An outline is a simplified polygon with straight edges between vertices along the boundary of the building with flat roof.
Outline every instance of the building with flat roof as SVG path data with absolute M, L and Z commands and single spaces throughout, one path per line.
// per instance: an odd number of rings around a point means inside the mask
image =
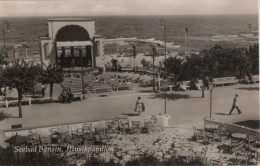
M 64 69 L 75 70 L 82 68 L 93 68 L 97 66 L 104 67 L 103 59 L 104 55 L 103 44 L 103 38 L 95 34 L 95 20 L 91 19 L 79 18 L 56 18 L 54 19 L 47 19 L 48 25 L 48 37 L 40 37 L 41 49 L 41 61 L 46 64 L 50 62 L 53 62 L 60 66 Z

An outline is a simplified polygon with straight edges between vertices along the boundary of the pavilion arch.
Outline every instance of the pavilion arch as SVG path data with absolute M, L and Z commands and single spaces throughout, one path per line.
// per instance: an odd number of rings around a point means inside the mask
M 85 41 L 89 41 L 90 39 L 90 37 L 88 31 L 82 27 L 77 25 L 68 25 L 63 27 L 57 32 L 56 37 L 56 41 Z

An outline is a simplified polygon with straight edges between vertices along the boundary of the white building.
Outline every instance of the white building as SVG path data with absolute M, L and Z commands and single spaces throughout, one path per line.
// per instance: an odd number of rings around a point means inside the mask
M 103 38 L 96 35 L 95 30 L 95 21 L 91 19 L 75 18 L 59 18 L 55 19 L 47 19 L 48 25 L 48 37 L 41 37 L 41 59 L 42 63 L 54 62 L 59 65 L 65 70 L 77 70 L 82 67 L 87 68 L 92 68 L 98 66 L 104 68 L 103 58 L 104 54 L 103 45 Z

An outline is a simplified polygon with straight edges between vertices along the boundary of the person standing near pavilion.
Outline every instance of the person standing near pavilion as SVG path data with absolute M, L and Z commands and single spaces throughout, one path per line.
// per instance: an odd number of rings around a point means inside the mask
M 238 96 L 237 93 L 233 99 L 233 104 L 231 109 L 229 113 L 230 116 L 231 114 L 236 107 L 237 110 L 239 115 L 240 114 L 242 113 L 239 107 L 238 102 Z

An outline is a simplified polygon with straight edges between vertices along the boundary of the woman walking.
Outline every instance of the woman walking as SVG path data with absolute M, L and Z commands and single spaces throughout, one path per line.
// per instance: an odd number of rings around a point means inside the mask
M 141 97 L 138 97 L 138 101 L 137 99 L 135 109 L 134 111 L 139 113 L 137 114 L 142 114 L 140 113 L 144 111 L 144 104 L 141 99 Z

